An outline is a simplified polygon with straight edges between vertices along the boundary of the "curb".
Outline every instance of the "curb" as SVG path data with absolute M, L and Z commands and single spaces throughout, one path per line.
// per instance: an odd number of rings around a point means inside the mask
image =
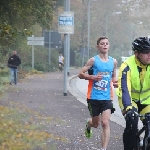
M 86 95 L 82 95 L 84 94 L 82 93 L 76 88 L 71 86 L 71 82 L 77 78 L 78 76 L 79 75 L 74 75 L 68 78 L 67 86 L 67 90 L 75 97 L 76 97 L 76 99 L 82 103 L 87 106 L 87 104 L 85 100 L 86 99 Z M 124 129 L 126 124 L 126 123 L 124 119 L 125 118 L 120 118 L 120 116 L 117 116 L 119 115 L 113 113 L 111 116 L 110 120 L 113 122 L 114 122 L 119 125 L 123 127 Z M 139 125 L 139 130 L 142 126 L 142 124 L 139 120 L 138 127 Z M 145 134 L 141 135 L 144 136 L 144 135 Z
M 85 100 L 86 98 L 86 96 L 82 96 L 84 95 L 76 88 L 76 89 L 71 87 L 71 84 L 72 80 L 78 77 L 78 75 L 74 75 L 68 78 L 67 89 L 73 96 L 77 98 L 77 100 L 81 102 L 82 103 L 87 106 L 87 104 Z

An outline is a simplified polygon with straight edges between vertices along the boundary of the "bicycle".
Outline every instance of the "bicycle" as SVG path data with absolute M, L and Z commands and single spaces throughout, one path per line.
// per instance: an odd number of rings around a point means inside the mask
M 140 115 L 139 113 L 138 117 L 140 118 L 142 117 L 144 118 L 142 122 L 143 122 L 143 127 L 137 132 L 136 137 L 136 141 L 134 150 L 150 150 L 150 113 L 146 113 L 145 115 Z M 145 132 L 143 142 L 143 146 L 140 146 L 141 135 L 144 131 Z

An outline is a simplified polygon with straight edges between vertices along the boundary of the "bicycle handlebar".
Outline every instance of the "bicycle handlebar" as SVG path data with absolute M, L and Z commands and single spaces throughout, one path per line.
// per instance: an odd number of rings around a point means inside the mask
M 138 114 L 138 117 L 150 117 L 150 113 L 147 113 L 143 115 L 142 114 Z

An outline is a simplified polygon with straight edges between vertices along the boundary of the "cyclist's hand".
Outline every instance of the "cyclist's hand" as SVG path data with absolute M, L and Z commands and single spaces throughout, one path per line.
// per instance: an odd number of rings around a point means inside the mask
M 132 109 L 130 109 L 127 111 L 126 112 L 124 116 L 126 121 L 129 120 L 130 120 L 131 122 L 133 113 Z
M 122 112 L 122 113 L 125 118 L 125 114 L 128 113 L 126 112 L 132 109 L 132 106 L 129 106 L 125 108 Z
M 126 121 L 131 121 L 131 122 L 136 119 L 134 118 L 137 118 L 137 114 L 138 116 L 137 112 L 132 109 L 130 109 L 127 111 L 126 112 L 124 116 Z
M 135 108 L 131 108 L 133 109 L 128 109 L 125 114 L 124 116 L 126 121 L 126 129 L 129 130 L 134 131 L 132 130 L 137 130 L 138 126 L 137 128 L 138 124 L 138 119 L 139 119 L 137 111 Z

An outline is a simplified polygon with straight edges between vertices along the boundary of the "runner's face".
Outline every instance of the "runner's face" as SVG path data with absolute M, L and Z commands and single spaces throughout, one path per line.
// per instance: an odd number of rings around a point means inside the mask
M 150 51 L 145 52 L 147 53 L 136 53 L 137 56 L 143 64 L 148 65 L 150 65 Z
M 102 39 L 99 44 L 98 46 L 97 44 L 97 48 L 100 52 L 100 53 L 104 54 L 108 53 L 109 47 L 109 43 L 108 39 Z

